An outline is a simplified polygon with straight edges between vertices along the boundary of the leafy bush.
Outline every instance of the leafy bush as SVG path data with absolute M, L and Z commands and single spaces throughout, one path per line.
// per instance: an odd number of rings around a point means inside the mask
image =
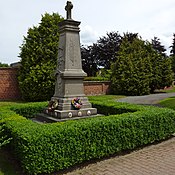
M 0 68 L 5 67 L 9 67 L 9 65 L 5 63 L 1 63 L 0 61 Z
M 51 15 L 47 14 L 42 16 L 41 22 L 39 25 L 29 29 L 26 37 L 24 37 L 24 41 L 21 47 L 20 58 L 21 56 L 21 65 L 18 80 L 19 78 L 19 83 L 22 95 L 23 98 L 27 101 L 37 101 L 50 100 L 50 99 L 54 92 L 55 79 L 54 72 L 56 68 L 56 64 L 58 55 L 58 51 L 59 33 L 58 23 L 62 21 L 63 19 L 59 14 L 55 13 Z
M 60 170 L 85 161 L 111 155 L 123 150 L 129 150 L 150 143 L 167 138 L 173 133 L 175 132 L 175 111 L 168 109 L 162 109 L 154 107 L 148 107 L 133 105 L 122 103 L 116 103 L 109 100 L 105 101 L 95 100 L 92 105 L 99 107 L 100 112 L 107 110 L 108 116 L 85 119 L 51 124 L 41 124 L 33 123 L 32 121 L 23 119 L 13 120 L 6 121 L 6 127 L 11 134 L 13 140 L 11 143 L 13 148 L 25 171 L 31 174 L 48 173 Z M 16 115 L 14 112 L 9 110 L 9 115 Z M 123 113 L 118 111 L 128 112 L 118 115 L 113 113 Z M 45 107 L 45 102 L 41 106 Z M 30 112 L 27 109 L 25 113 Z M 26 106 L 31 104 L 25 104 Z

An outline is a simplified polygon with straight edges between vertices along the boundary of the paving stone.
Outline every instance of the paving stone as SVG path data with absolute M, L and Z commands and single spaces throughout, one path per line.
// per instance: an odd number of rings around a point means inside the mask
M 118 156 L 112 157 L 108 159 L 99 161 L 80 168 L 64 174 L 65 175 L 76 175 L 80 174 L 85 175 L 175 175 L 175 165 L 174 167 L 175 159 L 175 137 L 173 137 L 169 139 L 160 143 L 145 147 L 143 149 L 137 150 L 125 155 Z

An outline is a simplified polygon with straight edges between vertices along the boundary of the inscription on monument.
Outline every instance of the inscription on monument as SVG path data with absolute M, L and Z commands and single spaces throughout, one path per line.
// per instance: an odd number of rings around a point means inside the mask
M 60 46 L 59 49 L 58 53 L 59 51 L 58 64 L 59 69 L 57 71 L 59 72 L 63 70 L 64 68 L 65 61 L 64 60 L 64 51 L 63 47 Z
M 70 56 L 71 54 L 70 61 L 70 66 L 71 68 L 74 67 L 75 62 L 75 58 L 74 60 L 75 56 L 74 47 L 75 49 L 74 43 L 72 37 L 70 39 L 69 51 L 68 49 L 69 53 Z

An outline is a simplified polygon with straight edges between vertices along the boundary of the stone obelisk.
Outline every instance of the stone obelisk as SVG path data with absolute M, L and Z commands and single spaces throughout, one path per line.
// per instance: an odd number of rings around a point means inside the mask
M 65 8 L 66 14 L 67 19 L 59 23 L 59 34 L 60 32 L 59 40 L 58 57 L 56 75 L 56 80 L 55 91 L 54 95 L 50 101 L 57 101 L 58 105 L 54 112 L 51 112 L 52 116 L 53 116 L 59 119 L 88 116 L 97 115 L 97 108 L 92 108 L 91 104 L 88 100 L 84 93 L 83 79 L 88 75 L 82 70 L 82 65 L 80 47 L 80 41 L 79 32 L 80 32 L 79 28 L 80 22 L 76 21 L 72 19 L 71 13 L 73 6 L 71 2 L 67 0 L 67 4 Z M 72 100 L 75 98 L 79 98 L 81 101 L 81 108 L 77 110 L 72 105 Z M 49 116 L 49 112 L 47 109 L 47 113 Z

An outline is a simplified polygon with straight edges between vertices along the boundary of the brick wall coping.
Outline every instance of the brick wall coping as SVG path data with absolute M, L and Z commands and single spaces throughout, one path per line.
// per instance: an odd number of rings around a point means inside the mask
M 16 67 L 0 67 L 0 70 L 8 70 L 15 69 L 19 69 Z
M 83 81 L 84 84 L 97 84 L 110 83 L 110 81 Z

